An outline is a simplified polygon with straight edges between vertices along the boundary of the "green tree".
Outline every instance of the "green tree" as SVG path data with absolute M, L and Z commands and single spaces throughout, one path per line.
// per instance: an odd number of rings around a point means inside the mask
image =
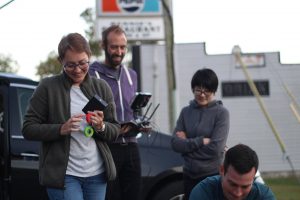
M 37 71 L 36 76 L 37 74 L 40 78 L 41 79 L 48 76 L 61 73 L 62 67 L 59 61 L 58 60 L 58 55 L 53 51 L 49 53 L 48 56 L 47 60 L 45 61 L 40 62 L 40 63 L 37 67 Z
M 100 42 L 95 39 L 95 31 L 94 27 L 95 17 L 95 13 L 94 9 L 90 8 L 86 8 L 80 15 L 80 16 L 86 23 L 88 27 L 85 31 L 86 37 L 88 39 L 90 47 L 91 47 L 92 55 L 93 56 L 97 58 L 101 55 L 101 51 L 99 47 L 99 43 Z M 37 70 L 36 76 L 37 74 L 41 79 L 44 77 L 49 76 L 60 73 L 62 69 L 62 67 L 60 63 L 57 58 L 58 58 L 58 55 L 53 51 L 48 54 L 47 60 L 40 62 L 40 63 L 37 67 L 36 66 Z
M 18 70 L 18 65 L 16 61 L 11 58 L 11 56 L 8 56 L 0 54 L 0 72 L 16 73 Z
M 91 47 L 92 54 L 94 57 L 99 58 L 101 55 L 101 51 L 99 43 L 99 40 L 95 39 L 96 34 L 95 27 L 94 25 L 96 20 L 95 11 L 93 8 L 87 8 L 87 9 L 83 11 L 80 15 L 81 18 L 85 21 L 88 26 L 88 27 L 85 31 L 86 36 L 89 41 L 90 49 Z

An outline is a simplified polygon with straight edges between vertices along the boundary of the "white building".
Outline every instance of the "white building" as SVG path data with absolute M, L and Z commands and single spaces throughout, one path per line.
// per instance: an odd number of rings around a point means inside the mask
M 290 171 L 291 167 L 283 155 L 281 148 L 272 131 L 255 97 L 250 93 L 245 76 L 241 67 L 237 66 L 235 56 L 231 54 L 207 55 L 204 42 L 195 44 L 176 44 L 174 52 L 177 90 L 176 100 L 177 110 L 176 119 L 180 111 L 193 97 L 190 84 L 192 76 L 197 69 L 205 67 L 209 67 L 215 71 L 219 78 L 219 87 L 215 98 L 222 100 L 225 107 L 227 107 L 230 113 L 230 131 L 228 141 L 228 147 L 238 143 L 244 143 L 250 146 L 256 150 L 260 158 L 260 170 L 263 172 L 269 172 Z M 258 88 L 263 94 L 262 99 L 271 118 L 274 123 L 286 150 L 296 170 L 300 170 L 300 123 L 293 113 L 290 107 L 292 100 L 284 88 L 284 84 L 288 87 L 298 103 L 300 103 L 300 64 L 294 64 L 284 65 L 280 63 L 280 54 L 277 52 L 269 52 L 267 53 L 247 54 L 243 53 L 243 60 L 249 65 L 248 70 L 253 80 L 258 83 Z M 140 74 L 142 91 L 153 93 L 152 101 L 155 105 L 160 102 L 160 106 L 153 119 L 161 131 L 171 134 L 174 127 L 169 127 L 168 104 L 168 99 L 165 51 L 165 47 L 160 45 L 140 45 Z

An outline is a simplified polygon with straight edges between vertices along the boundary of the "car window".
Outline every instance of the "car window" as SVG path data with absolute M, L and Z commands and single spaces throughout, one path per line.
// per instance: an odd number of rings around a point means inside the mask
M 24 86 L 20 85 L 16 85 L 18 86 L 14 86 L 10 87 L 9 98 L 9 111 L 10 115 L 9 119 L 10 123 L 10 133 L 11 137 L 22 137 L 21 129 L 22 129 L 24 115 L 25 115 L 29 101 L 33 93 L 34 89 L 35 88 L 31 88 Z
M 23 155 L 29 153 L 38 154 L 39 148 L 39 142 L 25 140 L 22 134 L 22 129 L 24 118 L 25 113 L 27 112 L 27 108 L 31 97 L 34 91 L 34 86 L 22 84 L 11 84 L 9 96 L 9 113 L 11 113 L 9 116 L 10 135 L 11 141 L 10 139 L 11 154 L 13 158 L 18 159 L 22 158 Z M 27 160 L 27 156 L 26 157 Z
M 19 88 L 17 89 L 18 107 L 20 111 L 20 116 L 19 116 L 21 124 L 22 126 L 24 116 L 26 112 L 29 101 L 32 95 L 34 90 L 33 89 L 23 88 Z

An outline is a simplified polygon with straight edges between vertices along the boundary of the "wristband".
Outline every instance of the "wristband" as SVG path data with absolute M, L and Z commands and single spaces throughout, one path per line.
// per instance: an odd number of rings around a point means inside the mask
M 102 128 L 95 131 L 100 132 L 104 132 L 105 128 L 105 123 L 103 122 Z

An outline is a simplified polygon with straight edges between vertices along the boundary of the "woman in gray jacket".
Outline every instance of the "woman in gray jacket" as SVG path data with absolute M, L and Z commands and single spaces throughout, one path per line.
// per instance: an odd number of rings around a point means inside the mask
M 204 68 L 197 71 L 192 78 L 191 85 L 192 91 L 194 95 L 194 99 L 190 101 L 190 104 L 182 109 L 176 125 L 171 143 L 173 150 L 181 154 L 184 159 L 183 171 L 184 175 L 183 179 L 184 181 L 185 199 L 188 199 L 191 191 L 195 185 L 206 177 L 218 174 L 219 167 L 223 159 L 223 155 L 229 131 L 229 113 L 227 109 L 223 107 L 222 102 L 214 99 L 218 86 L 218 78 L 214 71 L 210 69 Z
M 26 139 L 30 140 L 41 141 L 42 145 L 40 155 L 39 173 L 40 183 L 47 187 L 48 195 L 50 199 L 94 200 L 104 199 L 107 180 L 111 180 L 115 178 L 116 174 L 115 166 L 110 152 L 106 142 L 115 140 L 118 135 L 120 127 L 116 119 L 115 105 L 110 87 L 102 80 L 90 77 L 88 73 L 91 51 L 88 43 L 84 37 L 77 33 L 71 33 L 62 38 L 58 46 L 59 60 L 64 68 L 61 74 L 46 78 L 42 80 L 36 89 L 31 99 L 23 124 L 23 134 Z M 82 109 L 95 94 L 96 94 L 109 104 L 103 111 L 97 110 L 91 110 L 89 122 L 91 126 L 89 133 L 95 133 L 90 137 L 85 136 L 83 129 L 88 124 L 85 123 L 85 115 Z

